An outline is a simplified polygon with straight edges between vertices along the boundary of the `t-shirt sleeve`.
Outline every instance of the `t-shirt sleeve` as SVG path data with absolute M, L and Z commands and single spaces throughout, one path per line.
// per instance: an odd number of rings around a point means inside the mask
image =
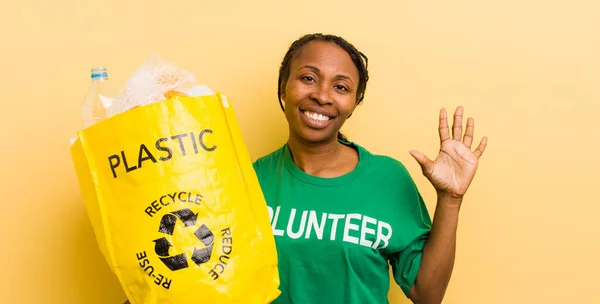
M 420 267 L 423 249 L 428 239 L 431 228 L 431 219 L 423 199 L 409 175 L 403 186 L 406 198 L 403 204 L 406 204 L 403 218 L 406 222 L 406 229 L 403 233 L 406 235 L 406 246 L 395 252 L 389 255 L 388 259 L 392 268 L 393 275 L 396 282 L 407 297 L 409 292 L 415 281 Z

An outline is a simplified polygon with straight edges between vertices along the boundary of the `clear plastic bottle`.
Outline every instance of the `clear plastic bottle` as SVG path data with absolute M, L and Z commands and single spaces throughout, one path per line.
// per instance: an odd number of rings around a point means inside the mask
M 85 99 L 81 107 L 81 116 L 83 123 L 83 127 L 86 128 L 91 126 L 106 118 L 107 116 L 107 108 L 111 106 L 112 101 L 115 96 L 109 83 L 107 69 L 104 67 L 95 67 L 91 69 L 91 75 L 92 83 Z

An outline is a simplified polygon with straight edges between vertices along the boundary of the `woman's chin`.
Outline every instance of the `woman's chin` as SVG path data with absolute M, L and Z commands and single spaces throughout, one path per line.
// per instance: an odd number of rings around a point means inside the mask
M 312 145 L 323 144 L 329 143 L 337 140 L 337 132 L 333 133 L 329 132 L 324 132 L 324 130 L 303 130 L 297 134 L 297 137 L 301 142 Z

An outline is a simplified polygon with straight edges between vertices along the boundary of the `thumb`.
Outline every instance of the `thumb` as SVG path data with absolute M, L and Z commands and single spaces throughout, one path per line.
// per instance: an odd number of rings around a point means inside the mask
M 431 160 L 426 156 L 422 153 L 415 150 L 410 150 L 409 152 L 415 159 L 420 165 L 422 169 L 423 173 L 427 174 L 426 175 L 432 171 L 433 161 Z

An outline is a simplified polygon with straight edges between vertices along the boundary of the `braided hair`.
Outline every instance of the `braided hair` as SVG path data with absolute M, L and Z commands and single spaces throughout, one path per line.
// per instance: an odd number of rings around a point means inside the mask
M 367 82 L 369 78 L 367 69 L 368 65 L 368 58 L 363 53 L 359 51 L 351 44 L 344 39 L 338 36 L 318 33 L 313 34 L 308 34 L 301 37 L 297 40 L 293 42 L 284 57 L 279 70 L 278 85 L 278 99 L 282 110 L 285 111 L 281 97 L 281 94 L 289 78 L 291 61 L 292 59 L 299 50 L 308 43 L 312 41 L 321 41 L 334 43 L 339 46 L 347 52 L 357 69 L 359 74 L 359 81 L 356 96 L 356 105 L 360 104 L 363 101 Z M 338 139 L 346 142 L 349 140 L 340 132 L 338 132 Z

